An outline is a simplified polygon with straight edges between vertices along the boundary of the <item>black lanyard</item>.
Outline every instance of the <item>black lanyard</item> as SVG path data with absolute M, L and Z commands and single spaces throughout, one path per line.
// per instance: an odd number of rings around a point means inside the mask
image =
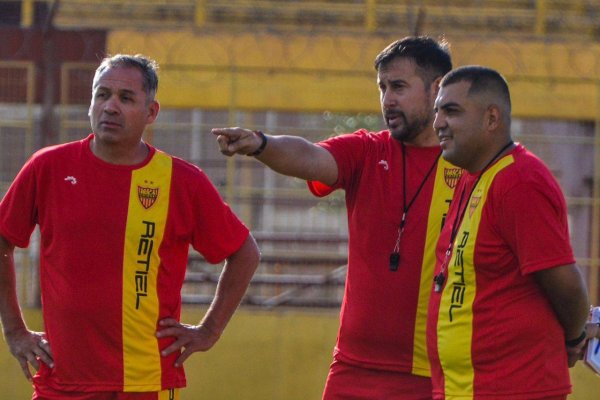
M 401 142 L 403 161 L 403 169 L 402 173 L 403 179 L 403 212 L 400 224 L 398 230 L 398 235 L 393 252 L 390 254 L 389 261 L 389 267 L 390 271 L 397 271 L 400 260 L 399 248 L 402 235 L 406 222 L 407 215 L 409 211 L 437 164 L 441 153 L 439 153 L 420 184 L 415 194 L 407 205 L 406 198 L 407 185 L 406 182 L 407 177 L 406 166 L 406 153 L 405 144 Z
M 434 291 L 440 293 L 445 280 L 445 272 L 447 269 L 455 240 L 460 226 L 464 218 L 464 216 L 468 207 L 469 201 L 482 176 L 486 171 L 501 155 L 507 149 L 515 143 L 512 140 L 499 150 L 485 166 L 481 171 L 476 180 L 468 196 L 464 205 L 462 204 L 464 198 L 466 187 L 463 187 L 458 206 L 458 211 L 453 221 L 449 245 L 445 254 L 440 273 L 434 277 Z

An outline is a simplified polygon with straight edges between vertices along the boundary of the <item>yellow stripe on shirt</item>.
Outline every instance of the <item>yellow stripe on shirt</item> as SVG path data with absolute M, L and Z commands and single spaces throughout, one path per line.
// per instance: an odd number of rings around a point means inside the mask
M 445 391 L 448 399 L 455 395 L 465 399 L 472 398 L 474 392 L 474 370 L 471 356 L 473 332 L 473 306 L 476 295 L 476 273 L 474 265 L 476 240 L 484 206 L 486 201 L 489 189 L 497 173 L 514 161 L 513 156 L 507 156 L 499 161 L 483 174 L 467 203 L 463 219 L 454 242 L 452 255 L 448 265 L 446 285 L 442 294 L 439 312 L 437 329 L 439 356 L 445 379 Z
M 419 295 L 416 314 L 413 347 L 413 357 L 412 374 L 423 376 L 431 376 L 427 350 L 426 332 L 428 304 L 431 290 L 436 259 L 435 252 L 436 244 L 447 213 L 448 209 L 455 187 L 462 172 L 460 168 L 455 167 L 440 157 L 437 167 L 434 185 L 427 223 L 427 228 L 421 272 Z
M 163 236 L 168 214 L 172 164 L 172 159 L 163 153 L 157 151 L 150 162 L 145 166 L 132 172 L 132 176 L 125 238 L 123 272 L 123 318 L 122 322 L 123 338 L 124 391 L 161 391 L 161 362 L 157 339 L 155 335 L 159 312 L 159 304 L 157 292 L 157 278 L 160 261 L 158 253 Z

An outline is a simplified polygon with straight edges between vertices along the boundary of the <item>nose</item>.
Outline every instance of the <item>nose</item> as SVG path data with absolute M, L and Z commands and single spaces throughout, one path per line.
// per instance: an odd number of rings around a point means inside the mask
M 381 92 L 381 103 L 384 109 L 390 108 L 396 105 L 397 101 L 393 93 L 393 91 L 389 90 L 385 90 Z
M 114 114 L 118 114 L 120 111 L 118 101 L 115 96 L 112 96 L 106 100 L 104 104 L 103 111 L 107 113 L 112 115 Z
M 446 122 L 441 112 L 435 112 L 435 115 L 433 123 L 433 127 L 436 132 L 440 133 L 438 132 L 446 127 Z

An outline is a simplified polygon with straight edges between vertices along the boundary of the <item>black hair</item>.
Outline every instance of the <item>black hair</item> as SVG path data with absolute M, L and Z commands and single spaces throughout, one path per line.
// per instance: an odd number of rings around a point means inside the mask
M 437 78 L 443 76 L 452 69 L 452 63 L 448 43 L 444 40 L 439 42 L 432 38 L 427 36 L 409 36 L 391 43 L 377 55 L 374 62 L 374 66 L 377 71 L 386 66 L 392 61 L 397 58 L 405 58 L 412 59 L 416 64 L 418 73 L 426 84 L 428 85 Z
M 446 75 L 440 83 L 440 87 L 444 87 L 448 85 L 464 81 L 471 83 L 468 91 L 468 95 L 486 93 L 492 93 L 500 99 L 508 108 L 510 114 L 511 103 L 510 92 L 506 79 L 497 71 L 488 67 L 476 65 L 468 65 L 453 70 Z

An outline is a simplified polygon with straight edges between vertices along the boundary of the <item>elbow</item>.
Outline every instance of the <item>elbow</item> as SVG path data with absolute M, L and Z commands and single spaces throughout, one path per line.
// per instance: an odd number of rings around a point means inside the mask
M 258 246 L 254 240 L 253 256 L 253 260 L 254 268 L 255 271 L 257 269 L 262 257 L 262 254 L 259 247 Z
M 244 258 L 246 259 L 246 263 L 253 272 L 257 269 L 261 259 L 262 254 L 258 245 L 255 239 L 251 233 L 250 233 L 247 238 L 245 243 L 242 247 L 245 254 Z

